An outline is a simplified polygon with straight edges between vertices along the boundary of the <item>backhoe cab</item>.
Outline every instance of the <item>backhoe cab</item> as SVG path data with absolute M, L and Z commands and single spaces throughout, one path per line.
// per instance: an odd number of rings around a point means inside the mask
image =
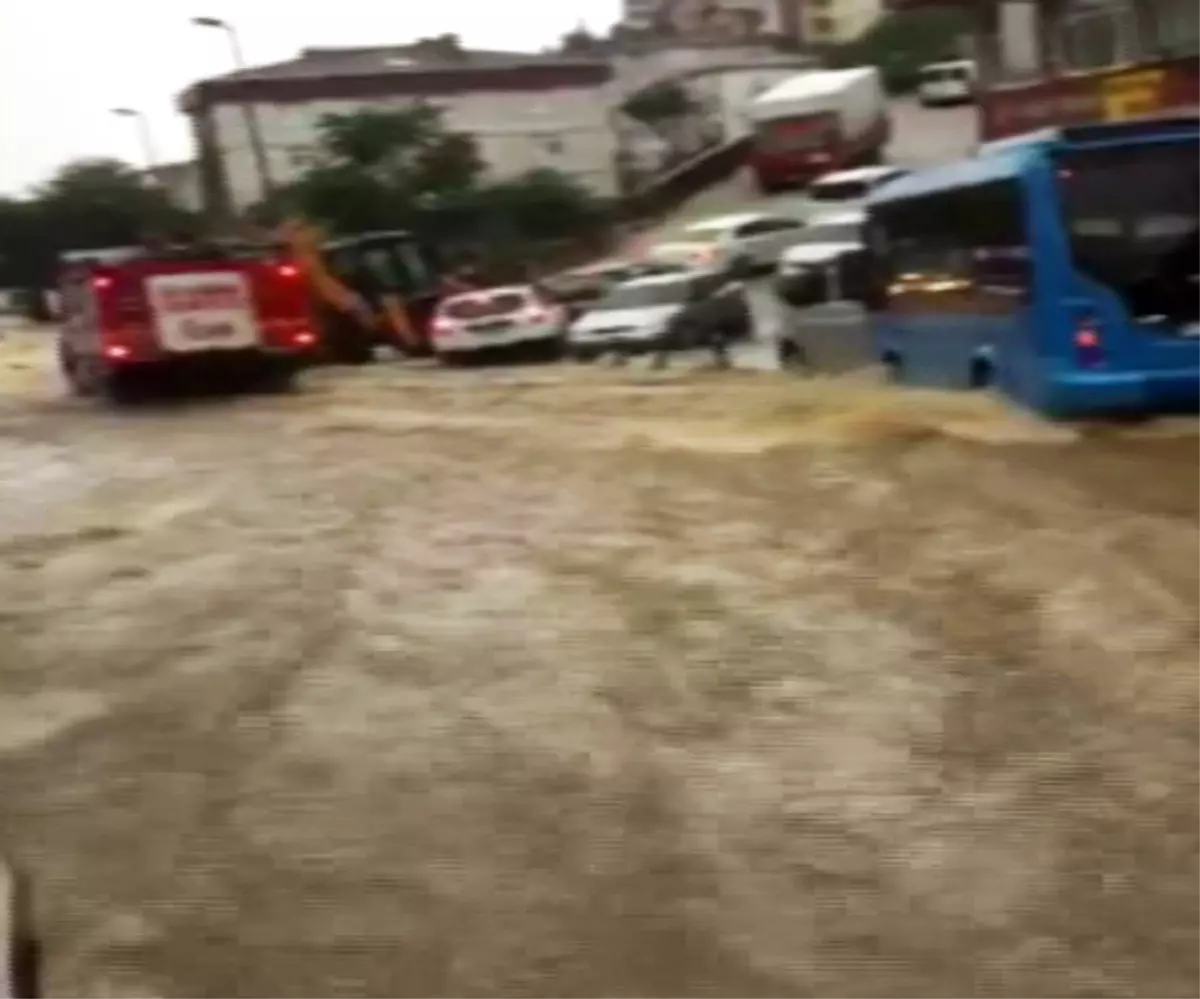
M 440 262 L 434 250 L 407 231 L 378 231 L 325 241 L 318 229 L 304 222 L 292 222 L 284 228 L 284 238 L 306 275 L 313 295 L 314 317 L 320 331 L 326 359 L 333 363 L 364 364 L 374 360 L 377 347 L 385 346 L 412 358 L 431 354 L 428 323 L 439 296 Z

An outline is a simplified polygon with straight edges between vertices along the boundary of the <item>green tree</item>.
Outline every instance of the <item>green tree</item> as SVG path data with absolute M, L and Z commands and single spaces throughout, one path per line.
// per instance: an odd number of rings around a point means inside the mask
M 664 81 L 648 86 L 629 97 L 620 109 L 630 117 L 652 128 L 660 128 L 665 124 L 690 115 L 695 109 L 694 102 L 682 86 L 672 81 Z
M 591 33 L 584 25 L 580 25 L 563 36 L 560 43 L 560 51 L 565 54 L 582 56 L 603 55 L 607 47 L 605 40 Z
M 163 190 L 147 183 L 142 174 L 122 162 L 106 159 L 84 159 L 65 165 L 29 198 L 0 200 L 0 283 L 37 293 L 53 285 L 59 254 L 69 250 L 135 244 L 151 233 L 180 237 L 198 234 L 199 219 L 173 205 Z M 36 294 L 32 295 L 35 313 L 40 309 Z
M 260 220 L 277 221 L 292 211 L 317 222 L 332 233 L 349 233 L 388 228 L 412 228 L 445 245 L 467 249 L 478 256 L 486 246 L 500 256 L 519 256 L 530 241 L 558 240 L 593 232 L 607 219 L 605 208 L 580 185 L 554 170 L 538 170 L 505 182 L 488 182 L 474 139 L 446 129 L 440 112 L 433 107 L 418 106 L 399 110 L 371 110 L 345 115 L 329 115 L 320 124 L 318 164 L 259 210 Z
M 917 85 L 920 67 L 926 63 L 959 57 L 961 38 L 969 31 L 968 19 L 960 10 L 950 7 L 931 7 L 924 9 L 894 13 L 884 17 L 862 36 L 854 41 L 828 49 L 825 53 L 825 62 L 834 68 L 862 65 L 878 65 L 888 90 L 896 94 L 912 90 Z
M 57 230 L 57 242 L 62 249 L 82 249 L 136 243 L 149 231 L 192 235 L 196 225 L 194 217 L 174 206 L 163 190 L 147 182 L 141 173 L 120 161 L 105 159 L 86 159 L 67 164 L 35 192 L 34 199 L 39 205 L 46 222 Z
M 417 206 L 427 198 L 473 188 L 484 168 L 472 138 L 445 130 L 440 111 L 428 105 L 396 110 L 366 110 L 350 114 L 327 115 L 319 122 L 319 163 L 259 211 L 269 216 L 295 210 L 339 233 L 408 225 Z

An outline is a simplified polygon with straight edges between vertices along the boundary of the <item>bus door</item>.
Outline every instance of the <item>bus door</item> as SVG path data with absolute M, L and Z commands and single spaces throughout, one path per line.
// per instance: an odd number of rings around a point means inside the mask
M 881 205 L 872 211 L 872 258 L 882 258 L 885 306 L 877 324 L 879 354 L 905 381 L 947 387 L 980 387 L 1010 376 L 1017 367 L 1028 365 L 1033 343 L 1031 265 L 1027 245 L 1024 195 L 1018 179 L 1008 178 L 946 189 Z
M 880 354 L 895 378 L 906 383 L 958 388 L 964 384 L 977 333 L 971 325 L 963 294 L 966 276 L 966 257 L 947 219 L 943 218 L 944 200 L 940 193 L 888 204 L 877 215 L 884 232 L 875 238 L 886 245 L 884 275 L 887 303 L 881 327 Z

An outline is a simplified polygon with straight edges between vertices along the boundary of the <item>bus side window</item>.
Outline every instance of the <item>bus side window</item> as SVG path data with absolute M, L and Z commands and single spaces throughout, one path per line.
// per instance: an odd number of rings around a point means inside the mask
M 1017 180 L 1002 180 L 979 185 L 963 192 L 967 197 L 961 207 L 966 246 L 970 249 L 970 278 L 979 286 L 1004 293 L 1027 293 L 1031 278 L 1023 194 Z
M 942 281 L 963 276 L 963 241 L 953 214 L 955 207 L 946 194 L 939 193 L 898 203 L 889 213 L 888 230 L 894 281 Z

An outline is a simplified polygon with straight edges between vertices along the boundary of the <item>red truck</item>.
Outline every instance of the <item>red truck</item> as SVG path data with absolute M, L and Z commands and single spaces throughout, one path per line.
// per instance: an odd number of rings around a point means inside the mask
M 62 258 L 59 285 L 62 317 L 58 345 L 60 367 L 71 391 L 81 395 L 100 395 L 119 402 L 182 375 L 209 383 L 244 380 L 275 389 L 286 389 L 319 345 L 310 312 L 310 291 L 298 265 L 274 254 L 251 255 L 217 248 L 149 250 L 135 247 L 71 252 Z
M 818 175 L 849 167 L 882 164 L 891 135 L 887 98 L 876 67 L 859 67 L 850 69 L 805 71 L 785 80 L 756 97 L 749 106 L 748 115 L 753 127 L 750 163 L 760 189 L 765 193 L 807 184 Z

